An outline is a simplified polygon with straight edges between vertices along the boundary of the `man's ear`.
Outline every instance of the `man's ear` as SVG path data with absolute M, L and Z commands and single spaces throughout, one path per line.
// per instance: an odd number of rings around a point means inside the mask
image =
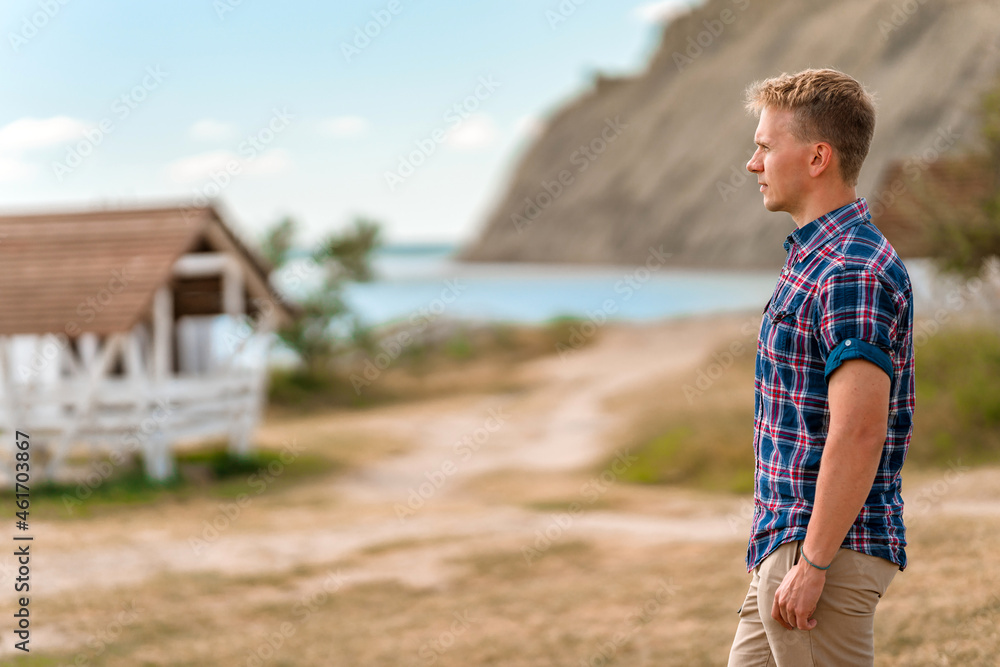
M 809 169 L 810 176 L 814 177 L 818 177 L 828 169 L 832 167 L 834 160 L 833 147 L 827 142 L 819 142 L 813 145 L 812 151 L 810 156 Z

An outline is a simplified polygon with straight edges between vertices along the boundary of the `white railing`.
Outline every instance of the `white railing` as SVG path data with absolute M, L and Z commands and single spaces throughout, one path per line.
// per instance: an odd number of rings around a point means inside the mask
M 210 438 L 227 438 L 232 452 L 247 453 L 263 401 L 264 369 L 232 367 L 214 375 L 172 376 L 162 382 L 137 382 L 131 378 L 105 377 L 92 387 L 84 377 L 64 378 L 61 382 L 17 385 L 15 395 L 4 395 L 0 388 L 0 453 L 7 484 L 12 479 L 15 429 L 29 433 L 34 451 L 44 451 L 44 474 L 52 475 L 66 458 L 84 448 L 92 455 L 119 453 L 142 453 L 150 476 L 161 478 L 168 477 L 173 468 L 172 449 L 178 443 L 186 440 Z M 89 401 L 81 400 L 89 391 L 92 397 Z

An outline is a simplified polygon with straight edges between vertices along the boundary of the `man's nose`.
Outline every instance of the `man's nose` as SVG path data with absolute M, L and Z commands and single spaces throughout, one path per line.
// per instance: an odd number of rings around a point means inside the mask
M 752 173 L 758 173 L 761 169 L 756 154 L 751 158 L 746 165 L 747 170 Z

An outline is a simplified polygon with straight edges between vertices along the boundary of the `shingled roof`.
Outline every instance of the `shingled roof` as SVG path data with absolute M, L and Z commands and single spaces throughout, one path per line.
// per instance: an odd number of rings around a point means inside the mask
M 945 207 L 954 213 L 966 210 L 991 193 L 991 180 L 984 157 L 975 156 L 942 158 L 929 162 L 914 158 L 890 163 L 885 170 L 875 196 L 869 199 L 873 214 L 873 222 L 887 238 L 901 257 L 927 257 L 935 254 L 927 220 L 934 220 L 935 211 Z
M 268 298 L 275 306 L 280 323 L 295 317 L 296 309 L 268 286 L 269 268 L 263 260 L 245 246 L 225 223 L 212 205 L 200 207 L 168 207 L 38 213 L 21 215 L 0 215 L 0 335 L 62 332 L 72 336 L 84 332 L 107 333 L 128 331 L 149 313 L 156 289 L 170 280 L 173 264 L 187 252 L 207 250 L 234 254 L 245 268 L 247 293 L 252 297 Z

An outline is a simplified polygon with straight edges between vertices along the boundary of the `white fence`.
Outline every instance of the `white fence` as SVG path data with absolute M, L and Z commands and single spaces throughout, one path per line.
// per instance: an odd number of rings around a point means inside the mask
M 103 346 L 71 362 L 55 336 L 11 336 L 0 339 L 0 483 L 10 485 L 14 475 L 15 431 L 29 433 L 32 450 L 32 480 L 56 475 L 68 457 L 79 454 L 96 456 L 115 453 L 141 453 L 150 477 L 164 480 L 173 472 L 173 449 L 182 442 L 212 438 L 227 438 L 230 451 L 248 454 L 264 402 L 266 387 L 266 359 L 269 336 L 256 334 L 247 337 L 230 359 L 197 372 L 155 376 L 144 358 L 141 332 L 110 336 Z M 31 366 L 32 359 L 46 358 L 44 349 L 55 349 L 47 363 Z

